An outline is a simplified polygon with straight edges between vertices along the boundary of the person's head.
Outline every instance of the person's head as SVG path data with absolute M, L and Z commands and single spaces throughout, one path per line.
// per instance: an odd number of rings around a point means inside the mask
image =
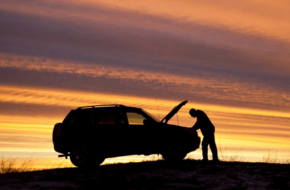
M 190 109 L 189 113 L 192 117 L 196 117 L 196 113 L 197 111 L 193 108 L 191 109 Z

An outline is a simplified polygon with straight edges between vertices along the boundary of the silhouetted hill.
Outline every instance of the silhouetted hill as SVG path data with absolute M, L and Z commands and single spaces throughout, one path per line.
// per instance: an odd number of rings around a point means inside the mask
M 186 160 L 176 164 L 172 164 L 162 161 L 106 165 L 93 169 L 87 170 L 75 168 L 55 169 L 21 173 L 0 175 L 0 184 L 1 190 L 16 189 L 192 189 L 196 190 L 200 189 L 204 190 L 217 189 L 267 189 L 290 189 L 290 165 L 284 164 L 251 163 L 241 162 L 232 162 L 204 163 L 200 161 Z

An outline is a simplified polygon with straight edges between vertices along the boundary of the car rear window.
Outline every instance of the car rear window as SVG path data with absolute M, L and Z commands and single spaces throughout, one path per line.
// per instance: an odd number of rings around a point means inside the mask
M 89 125 L 93 123 L 93 114 L 91 110 L 79 110 L 81 111 L 77 111 L 76 116 L 73 121 L 74 124 Z
M 70 111 L 68 115 L 67 115 L 63 121 L 63 123 L 72 123 L 75 117 L 75 112 L 77 111 L 73 110 L 71 111 Z

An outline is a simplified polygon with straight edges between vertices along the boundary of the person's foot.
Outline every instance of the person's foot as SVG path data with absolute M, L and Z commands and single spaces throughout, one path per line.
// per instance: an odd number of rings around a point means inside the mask
M 216 162 L 220 162 L 220 160 L 218 159 L 214 159 L 211 161 Z
M 202 162 L 208 162 L 208 159 L 203 159 Z

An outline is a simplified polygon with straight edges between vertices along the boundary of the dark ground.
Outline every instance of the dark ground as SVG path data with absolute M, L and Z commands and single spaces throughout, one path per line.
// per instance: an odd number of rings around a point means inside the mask
M 284 164 L 251 163 L 235 162 L 204 163 L 200 161 L 189 160 L 185 160 L 177 164 L 171 164 L 164 161 L 105 165 L 95 169 L 86 170 L 75 168 L 55 169 L 21 173 L 9 174 L 0 175 L 0 190 L 17 189 L 170 189 L 221 190 L 225 189 L 240 190 L 253 190 L 290 189 L 290 165 Z

